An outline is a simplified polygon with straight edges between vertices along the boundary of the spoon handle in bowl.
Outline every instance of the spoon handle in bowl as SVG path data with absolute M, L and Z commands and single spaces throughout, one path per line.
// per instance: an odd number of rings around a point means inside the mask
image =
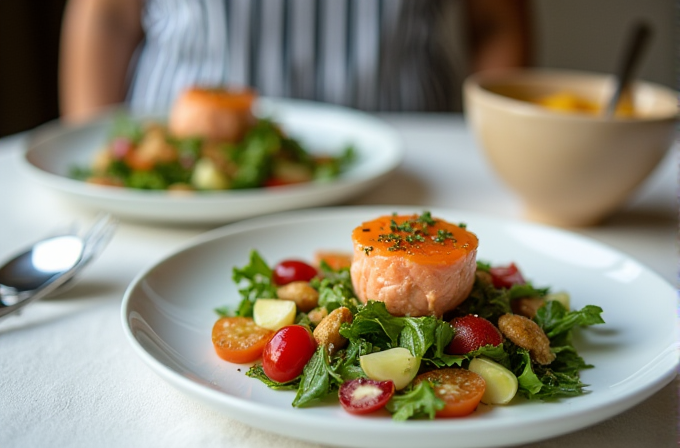
M 609 117 L 614 117 L 619 102 L 624 91 L 628 89 L 635 70 L 640 60 L 644 50 L 652 34 L 650 26 L 641 22 L 634 27 L 624 54 L 617 72 L 616 85 L 615 91 L 608 104 L 605 110 L 605 115 Z

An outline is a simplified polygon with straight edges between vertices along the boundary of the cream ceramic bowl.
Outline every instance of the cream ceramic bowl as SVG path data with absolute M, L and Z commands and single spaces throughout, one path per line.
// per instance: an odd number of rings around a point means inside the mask
M 604 105 L 613 88 L 613 79 L 609 76 L 591 73 L 533 69 L 516 71 L 479 73 L 468 78 L 464 86 L 465 113 L 467 121 L 491 165 L 503 180 L 525 202 L 527 219 L 562 226 L 583 226 L 597 224 L 617 209 L 654 169 L 672 145 L 677 114 L 677 93 L 671 89 L 645 82 L 637 82 L 631 91 L 636 114 L 631 118 L 608 118 L 601 115 L 557 111 L 535 104 L 532 100 L 561 92 L 566 92 Z

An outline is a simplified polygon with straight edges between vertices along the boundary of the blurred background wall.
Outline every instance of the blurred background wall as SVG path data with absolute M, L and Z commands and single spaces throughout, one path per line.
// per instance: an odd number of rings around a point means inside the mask
M 676 0 L 531 0 L 535 11 L 536 65 L 540 66 L 609 72 L 615 69 L 628 29 L 635 20 L 644 18 L 654 26 L 654 40 L 639 72 L 643 79 L 674 87 L 678 84 L 677 64 L 679 56 L 677 33 L 680 27 L 680 9 Z M 30 129 L 58 117 L 57 81 L 59 33 L 63 8 L 67 0 L 0 0 L 0 137 Z
M 630 28 L 637 20 L 644 20 L 652 25 L 654 34 L 638 74 L 642 79 L 663 84 L 672 87 L 678 87 L 678 63 L 680 59 L 679 35 L 680 29 L 680 3 L 676 0 L 532 0 L 535 16 L 536 49 L 537 65 L 551 67 L 591 70 L 601 72 L 611 72 L 615 70 Z
M 0 0 L 0 137 L 26 130 L 53 119 L 58 116 L 57 77 L 59 34 L 63 8 L 67 0 Z

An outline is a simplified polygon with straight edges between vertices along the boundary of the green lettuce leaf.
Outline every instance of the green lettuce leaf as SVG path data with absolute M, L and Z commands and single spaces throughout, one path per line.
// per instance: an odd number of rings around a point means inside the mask
M 400 421 L 404 421 L 409 419 L 422 418 L 434 419 L 436 412 L 444 408 L 445 402 L 435 395 L 432 385 L 428 381 L 423 381 L 409 391 L 394 395 L 386 405 L 386 409 L 391 413 L 394 420 Z
M 261 364 L 255 364 L 245 373 L 249 377 L 257 379 L 261 381 L 270 388 L 276 390 L 294 390 L 298 389 L 300 381 L 299 377 L 289 382 L 284 383 L 280 383 L 272 380 L 266 375 Z
M 249 263 L 241 268 L 234 267 L 232 273 L 232 278 L 235 283 L 244 286 L 238 290 L 242 299 L 234 312 L 225 307 L 214 310 L 219 314 L 228 316 L 232 315 L 246 317 L 252 317 L 254 302 L 259 298 L 277 298 L 276 287 L 272 281 L 273 271 L 257 251 L 253 250 L 250 254 Z
M 542 307 L 538 309 L 535 320 L 551 340 L 560 335 L 569 332 L 576 326 L 587 326 L 605 323 L 600 314 L 603 312 L 602 308 L 592 305 L 588 305 L 579 310 L 567 311 L 563 305 L 557 301 L 549 301 Z

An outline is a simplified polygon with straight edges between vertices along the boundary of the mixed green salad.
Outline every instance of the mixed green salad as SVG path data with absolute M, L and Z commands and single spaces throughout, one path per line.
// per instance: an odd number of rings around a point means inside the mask
M 310 271 L 311 266 L 304 267 L 305 274 L 293 279 L 307 285 L 319 294 L 312 310 L 305 311 L 295 308 L 289 327 L 301 327 L 311 335 L 319 324 L 317 314 L 330 315 L 337 309 L 348 309 L 352 316 L 339 324 L 339 333 L 346 342 L 341 348 L 307 342 L 301 330 L 294 339 L 298 353 L 287 354 L 292 371 L 280 376 L 281 368 L 267 371 L 267 366 L 279 361 L 280 351 L 273 354 L 266 352 L 283 330 L 264 335 L 264 352 L 247 372 L 248 376 L 259 380 L 272 389 L 297 391 L 292 404 L 295 408 L 309 406 L 337 397 L 348 412 L 357 413 L 383 408 L 397 420 L 463 415 L 448 413 L 450 397 L 446 394 L 459 386 L 448 384 L 448 374 L 471 370 L 481 362 L 485 368 L 491 366 L 491 377 L 485 377 L 486 395 L 490 389 L 506 395 L 499 403 L 506 404 L 517 395 L 529 400 L 553 400 L 587 393 L 586 385 L 581 381 L 579 371 L 592 367 L 577 352 L 571 339 L 575 328 L 603 323 L 601 307 L 590 305 L 570 311 L 567 294 L 533 286 L 514 265 L 499 267 L 478 261 L 476 278 L 471 294 L 462 304 L 441 319 L 434 317 L 400 317 L 389 314 L 382 302 L 372 301 L 362 304 L 354 293 L 348 266 L 334 267 L 321 260 L 318 270 Z M 455 336 L 468 329 L 454 325 L 460 319 L 481 319 L 490 323 L 497 329 L 504 316 L 517 316 L 519 301 L 528 298 L 538 304 L 530 320 L 549 340 L 550 362 L 538 363 L 531 349 L 518 345 L 505 335 L 496 342 L 481 345 L 465 353 L 451 353 Z M 258 321 L 258 302 L 274 299 L 281 301 L 281 262 L 272 268 L 257 251 L 252 251 L 247 265 L 233 269 L 233 280 L 239 285 L 242 298 L 237 307 L 227 307 L 216 310 L 221 317 L 213 331 L 213 342 L 220 354 L 215 334 L 220 322 L 241 319 Z M 405 386 L 396 388 L 383 378 L 371 378 L 368 371 L 367 355 L 403 352 L 415 368 Z M 371 365 L 371 372 L 385 370 L 384 366 Z M 501 372 L 501 385 L 492 384 Z M 396 358 L 390 358 L 389 363 L 402 362 Z M 482 403 L 494 401 L 484 396 Z M 302 262 L 286 261 L 290 265 Z
M 355 158 L 355 151 L 352 146 L 347 146 L 335 156 L 316 156 L 303 147 L 299 141 L 286 135 L 278 124 L 269 119 L 259 118 L 247 131 L 244 137 L 236 143 L 216 142 L 196 137 L 188 138 L 178 138 L 169 134 L 165 125 L 158 122 L 144 122 L 134 119 L 126 114 L 118 114 L 113 122 L 106 145 L 97 155 L 91 166 L 73 166 L 69 175 L 75 179 L 97 184 L 149 190 L 217 190 L 258 188 L 334 179 L 351 165 Z

